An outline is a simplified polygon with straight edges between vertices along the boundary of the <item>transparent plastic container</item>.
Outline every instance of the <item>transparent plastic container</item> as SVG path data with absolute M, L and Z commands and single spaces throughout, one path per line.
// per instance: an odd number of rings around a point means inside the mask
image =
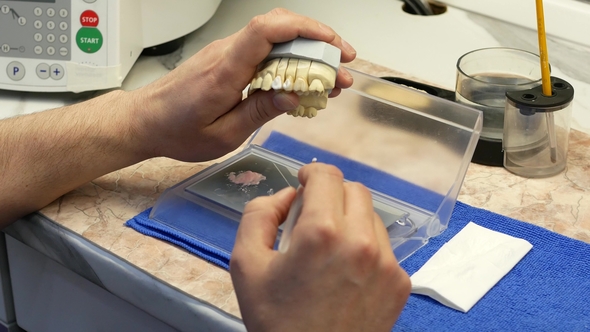
M 257 196 L 272 194 L 286 185 L 297 187 L 296 170 L 316 157 L 318 162 L 334 164 L 342 170 L 347 181 L 359 181 L 372 190 L 375 210 L 382 218 L 389 233 L 391 246 L 398 260 L 403 260 L 447 228 L 459 192 L 481 131 L 483 118 L 480 111 L 349 69 L 354 78 L 353 88 L 345 90 L 337 97 L 329 100 L 327 108 L 318 112 L 318 116 L 312 119 L 281 115 L 260 128 L 242 152 L 191 177 L 164 192 L 153 209 L 149 218 L 173 226 L 176 218 L 183 218 L 196 208 L 204 208 L 234 221 L 234 226 L 224 224 L 229 237 L 234 236 L 243 207 L 248 201 Z M 211 191 L 232 189 L 223 183 L 228 174 L 244 167 L 268 176 L 265 185 L 232 195 L 233 204 L 222 200 L 219 195 L 211 196 Z M 218 187 L 210 187 L 208 183 L 218 183 Z

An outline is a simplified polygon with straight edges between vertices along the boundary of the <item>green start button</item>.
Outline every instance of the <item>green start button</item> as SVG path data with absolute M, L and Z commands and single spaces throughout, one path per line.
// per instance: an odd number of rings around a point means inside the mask
M 103 37 L 101 33 L 97 28 L 93 28 L 83 27 L 77 33 L 76 37 L 76 41 L 78 46 L 83 52 L 90 53 L 94 53 L 98 51 L 101 47 L 103 43 Z

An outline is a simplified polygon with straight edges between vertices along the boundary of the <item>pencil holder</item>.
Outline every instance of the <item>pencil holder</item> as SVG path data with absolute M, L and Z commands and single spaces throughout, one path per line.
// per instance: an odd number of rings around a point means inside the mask
M 568 144 L 572 112 L 571 104 L 574 94 L 574 89 L 568 82 L 556 77 L 551 77 L 552 96 L 544 96 L 541 85 L 528 90 L 507 92 L 504 119 L 503 141 L 504 167 L 511 172 L 520 176 L 531 178 L 538 178 L 551 176 L 562 172 L 566 167 Z

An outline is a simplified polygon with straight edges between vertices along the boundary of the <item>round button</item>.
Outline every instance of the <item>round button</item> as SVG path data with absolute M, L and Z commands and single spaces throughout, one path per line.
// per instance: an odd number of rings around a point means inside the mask
M 35 41 L 37 42 L 41 42 L 43 39 L 43 37 L 41 33 L 35 33 L 34 38 Z
M 62 22 L 59 23 L 59 26 L 60 30 L 64 31 L 68 29 L 68 26 L 67 22 L 62 21 Z
M 78 32 L 76 36 L 76 42 L 78 46 L 83 52 L 88 53 L 94 53 L 98 51 L 101 47 L 103 43 L 103 38 L 101 33 L 98 29 L 94 28 L 81 28 Z
M 34 27 L 37 29 L 41 29 L 43 26 L 43 25 L 42 21 L 38 20 L 37 19 L 34 23 Z
M 55 35 L 51 34 L 48 34 L 47 37 L 47 41 L 51 43 L 53 43 L 55 40 Z
M 47 54 L 50 55 L 54 55 L 55 53 L 55 48 L 51 46 L 47 48 Z
M 7 44 L 3 44 L 0 46 L 0 50 L 4 53 L 8 53 L 10 50 L 10 46 Z
M 59 12 L 60 17 L 65 18 L 69 15 L 67 14 L 69 14 L 67 9 L 60 9 Z
M 25 75 L 25 68 L 22 63 L 16 61 L 12 61 L 14 62 L 9 63 L 6 70 L 7 75 L 10 79 L 14 81 L 18 81 L 22 79 Z
M 26 50 L 24 46 L 21 46 L 18 48 L 19 52 L 24 53 Z
M 95 27 L 98 25 L 99 21 L 98 15 L 94 11 L 90 10 L 86 10 L 81 14 L 80 18 L 80 22 L 82 26 L 87 27 Z
M 48 8 L 46 14 L 47 12 L 47 16 L 50 17 L 54 17 L 55 15 L 55 9 L 53 8 Z
M 46 27 L 47 25 L 47 29 L 52 30 L 55 28 L 55 23 L 52 21 L 48 21 Z
M 67 35 L 63 34 L 59 36 L 59 38 L 60 42 L 64 44 L 68 42 L 69 39 Z
M 38 55 L 42 54 L 43 53 L 43 49 L 40 45 L 36 45 L 34 48 L 34 53 Z
M 43 14 L 43 10 L 39 7 L 36 7 L 34 10 L 34 15 L 38 17 L 42 15 Z
M 64 57 L 68 55 L 69 52 L 67 48 L 65 47 L 61 47 L 59 51 L 59 54 Z
M 97 0 L 84 0 L 84 2 L 89 3 L 93 3 Z
M 8 14 L 10 11 L 10 7 L 7 5 L 3 5 L 0 7 L 0 11 L 4 14 Z
M 64 74 L 64 70 L 62 66 L 57 64 L 53 64 L 55 65 L 51 65 L 50 70 L 50 75 L 52 79 L 57 80 L 63 78 Z
M 25 17 L 21 16 L 22 17 L 19 17 L 17 21 L 19 25 L 23 26 L 27 24 L 26 23 L 27 21 Z
M 50 74 L 50 66 L 44 63 L 40 63 L 36 68 L 36 73 L 38 77 L 42 79 L 46 79 L 49 78 Z

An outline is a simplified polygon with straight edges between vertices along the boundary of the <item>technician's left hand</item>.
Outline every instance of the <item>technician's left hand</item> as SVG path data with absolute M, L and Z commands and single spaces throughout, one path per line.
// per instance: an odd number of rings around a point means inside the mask
M 130 93 L 134 111 L 131 116 L 135 123 L 134 134 L 139 136 L 145 157 L 164 156 L 186 161 L 200 161 L 213 159 L 222 156 L 238 147 L 252 133 L 266 122 L 298 105 L 298 96 L 291 94 L 258 91 L 242 102 L 242 92 L 252 78 L 258 64 L 264 60 L 275 43 L 290 41 L 299 36 L 328 42 L 342 50 L 341 62 L 351 62 L 357 53 L 330 28 L 312 19 L 292 13 L 284 9 L 276 9 L 266 14 L 253 18 L 246 27 L 224 39 L 213 42 L 163 78 L 145 87 Z M 341 88 L 352 86 L 352 78 L 346 70 L 340 68 L 332 96 L 337 95 Z

